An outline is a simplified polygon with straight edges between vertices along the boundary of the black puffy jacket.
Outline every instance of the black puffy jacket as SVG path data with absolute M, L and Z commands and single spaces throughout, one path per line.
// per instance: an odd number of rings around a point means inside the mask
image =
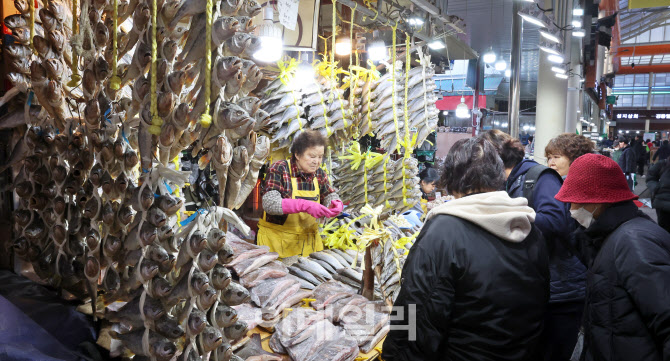
M 394 306 L 404 309 L 404 316 L 411 310 L 410 305 L 416 305 L 415 323 L 416 341 L 408 341 L 408 330 L 398 329 L 409 322 L 392 318 L 390 331 L 383 345 L 382 359 L 386 361 L 407 360 L 538 360 L 539 339 L 549 295 L 549 276 L 547 252 L 541 234 L 534 226 L 524 241 L 515 243 L 503 240 L 474 224 L 450 215 L 436 215 L 426 223 L 410 252 L 402 273 L 402 287 Z
M 647 186 L 650 190 L 652 195 L 652 202 L 653 208 L 668 212 L 670 212 L 670 164 L 668 164 L 669 160 L 663 160 L 658 162 L 650 167 L 646 181 Z
M 587 276 L 586 305 L 584 316 L 584 349 L 581 360 L 592 361 L 670 360 L 670 234 L 638 210 L 632 201 L 615 204 L 609 208 L 587 229 L 580 228 L 573 234 L 572 245 L 578 255 L 588 267 Z

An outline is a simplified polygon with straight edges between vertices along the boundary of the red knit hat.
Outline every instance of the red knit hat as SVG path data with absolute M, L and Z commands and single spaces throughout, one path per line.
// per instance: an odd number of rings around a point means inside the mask
M 614 203 L 636 199 L 639 197 L 631 192 L 626 180 L 625 176 L 618 164 L 606 156 L 594 154 L 587 154 L 577 158 L 571 165 L 566 179 L 561 189 L 555 197 L 559 201 L 567 203 Z

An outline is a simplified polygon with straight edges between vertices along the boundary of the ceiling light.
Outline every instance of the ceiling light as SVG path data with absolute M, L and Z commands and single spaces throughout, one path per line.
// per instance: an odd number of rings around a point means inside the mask
M 566 73 L 566 69 L 563 68 L 558 66 L 552 66 L 551 70 L 555 72 L 560 74 L 564 74 Z
M 555 43 L 560 43 L 563 41 L 559 38 L 560 32 L 560 30 L 555 32 L 552 32 L 548 30 L 543 29 L 539 30 L 539 31 L 542 37 L 546 39 Z
M 574 30 L 572 33 L 573 37 L 576 37 L 581 38 L 585 37 L 585 31 L 582 29 L 578 29 L 580 30 Z
M 388 53 L 384 43 L 382 40 L 378 40 L 371 43 L 367 50 L 369 59 L 373 61 L 380 61 L 388 59 Z
M 489 48 L 489 50 L 483 54 L 483 61 L 488 64 L 494 63 L 495 62 L 497 57 L 495 53 L 493 52 L 492 48 Z
M 618 133 L 623 133 L 623 130 L 619 130 Z
M 346 56 L 350 54 L 351 54 L 352 48 L 351 40 L 347 37 L 341 37 L 343 38 L 339 39 L 335 45 L 335 51 L 337 55 L 342 56 Z
M 281 29 L 273 24 L 273 16 L 274 16 L 272 7 L 266 7 L 264 11 L 263 22 L 259 27 L 259 37 L 261 45 L 259 49 L 252 55 L 254 59 L 258 60 L 258 61 L 267 63 L 274 62 L 280 59 L 283 51 L 283 42 Z
M 444 43 L 440 40 L 434 40 L 430 42 L 429 41 L 428 45 L 430 49 L 437 50 L 443 49 L 446 47 Z
M 555 76 L 560 79 L 568 79 L 569 76 L 566 74 L 564 74 L 556 73 Z
M 524 131 L 528 131 L 530 128 L 530 126 L 528 125 L 524 125 L 523 128 Z
M 457 105 L 455 113 L 456 117 L 461 118 L 468 118 L 470 115 L 468 107 L 465 103 L 465 100 L 463 96 L 461 99 L 461 103 Z
M 595 123 L 590 123 L 590 126 L 593 126 L 591 127 L 595 126 Z
M 446 116 L 450 113 L 447 111 L 443 111 L 443 115 Z
M 531 126 L 530 129 L 531 131 L 535 131 L 536 130 L 535 126 Z
M 547 40 L 543 39 L 541 39 L 541 40 L 538 45 L 538 46 L 541 50 L 550 54 L 553 54 L 558 55 L 562 53 L 562 45 L 558 43 L 551 42 Z
M 501 71 L 506 70 L 507 66 L 507 64 L 505 60 L 503 59 L 499 59 L 495 64 L 495 68 L 497 71 Z
M 584 9 L 579 8 L 575 8 L 574 10 L 573 8 L 573 15 L 576 16 L 583 16 L 584 14 Z
M 511 70 L 509 69 L 508 68 L 505 72 L 505 77 L 510 78 L 511 76 Z
M 424 24 L 424 20 L 421 18 L 417 17 L 413 17 L 408 19 L 409 25 L 415 27 L 420 27 Z
M 637 131 L 636 130 L 636 134 L 639 134 L 641 132 Z
M 557 63 L 562 63 L 564 62 L 564 58 L 562 55 L 556 54 L 549 54 L 547 58 L 550 62 Z
M 571 23 L 574 28 L 581 28 L 582 26 L 582 22 L 579 20 L 573 20 L 572 23 Z
M 522 17 L 526 21 L 532 24 L 542 27 L 548 27 L 549 22 L 547 17 L 534 3 L 528 5 L 518 12 L 518 15 Z

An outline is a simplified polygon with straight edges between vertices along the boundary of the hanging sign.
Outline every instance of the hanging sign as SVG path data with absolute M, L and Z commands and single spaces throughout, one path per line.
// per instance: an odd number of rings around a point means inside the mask
M 661 7 L 665 7 L 670 6 L 670 0 L 629 0 L 628 3 L 628 9 L 644 8 Z
M 299 7 L 299 0 L 278 0 L 278 6 L 279 20 L 282 25 L 288 29 L 295 30 L 298 15 Z

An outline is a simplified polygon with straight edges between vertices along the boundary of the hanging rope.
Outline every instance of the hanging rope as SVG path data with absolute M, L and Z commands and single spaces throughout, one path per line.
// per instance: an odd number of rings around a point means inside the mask
M 117 42 L 118 28 L 118 0 L 114 0 L 113 11 L 113 23 L 112 46 L 112 75 L 109 87 L 113 90 L 117 90 L 120 88 L 121 80 L 117 74 L 118 54 L 118 46 Z
M 351 10 L 351 14 L 350 31 L 350 43 L 353 48 L 353 31 L 355 16 L 355 12 L 358 4 L 356 2 L 355 5 Z M 353 50 L 349 55 L 349 66 L 353 65 L 352 64 L 352 56 Z
M 406 38 L 405 45 L 406 54 L 405 65 L 405 83 L 404 106 L 404 117 L 405 127 L 404 142 L 405 154 L 402 163 L 402 181 L 403 187 L 402 191 L 403 199 L 403 205 L 408 206 L 406 195 L 406 165 L 407 161 L 410 157 L 411 147 L 409 134 L 410 130 L 408 107 L 409 81 L 410 59 L 410 38 L 409 34 L 405 33 Z
M 395 129 L 396 143 L 396 151 L 400 152 L 401 141 L 400 141 L 398 121 L 396 105 L 396 60 L 397 56 L 396 52 L 397 40 L 397 30 L 398 22 L 392 27 L 392 72 L 391 76 L 392 86 L 392 101 L 393 117 Z M 388 151 L 393 151 L 389 149 Z
M 81 80 L 81 76 L 78 70 L 78 57 L 73 50 L 72 57 L 72 61 L 70 65 L 71 70 L 71 74 L 70 81 L 66 84 L 70 87 L 76 87 Z M 73 0 L 72 11 L 72 31 L 73 37 L 78 34 L 78 21 L 77 16 L 78 4 L 78 0 Z M 114 10 L 116 15 L 116 5 Z
M 213 0 L 206 0 L 206 41 L 205 68 L 205 100 L 206 108 L 200 119 L 200 124 L 205 128 L 209 128 L 212 122 L 212 118 L 210 114 L 211 92 L 211 85 L 212 51 L 211 47 L 212 39 L 212 31 L 213 13 L 212 15 L 213 4 Z
M 160 134 L 163 121 L 157 114 L 157 0 L 152 0 L 152 31 L 151 70 L 151 104 L 152 124 L 149 128 L 149 132 L 154 135 L 158 135 Z
M 35 17 L 36 13 L 35 4 L 35 0 L 28 0 L 30 13 L 30 21 L 29 25 L 30 29 L 30 46 L 36 54 L 36 50 L 33 43 L 33 39 L 35 31 Z
M 336 4 L 337 0 L 332 0 L 333 7 L 332 12 L 332 37 L 331 42 L 332 40 L 331 59 L 331 63 L 334 67 L 335 61 L 335 55 L 336 35 L 337 31 L 336 26 L 336 16 L 337 11 Z

